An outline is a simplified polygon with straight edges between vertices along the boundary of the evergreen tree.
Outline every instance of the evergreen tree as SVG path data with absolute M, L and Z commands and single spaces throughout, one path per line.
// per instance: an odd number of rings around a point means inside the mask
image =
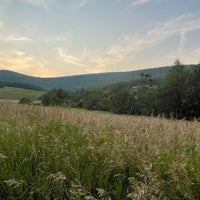
M 186 96 L 184 100 L 185 114 L 185 115 L 188 119 L 193 118 L 199 118 L 200 116 L 200 64 L 198 65 L 192 69 L 192 71 L 189 77 L 188 78 L 187 85 Z
M 158 99 L 159 97 L 159 106 L 160 112 L 164 114 L 168 117 L 171 115 L 176 118 L 182 118 L 184 113 L 183 102 L 184 97 L 185 95 L 186 87 L 186 83 L 187 73 L 183 64 L 178 60 L 176 60 L 174 65 L 169 71 L 166 77 L 164 84 L 160 87 L 159 92 Z

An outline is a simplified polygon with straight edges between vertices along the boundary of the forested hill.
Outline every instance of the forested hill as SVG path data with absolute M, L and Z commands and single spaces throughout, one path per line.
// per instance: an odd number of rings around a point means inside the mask
M 95 88 L 107 86 L 111 84 L 136 80 L 140 79 L 140 75 L 141 73 L 153 75 L 152 76 L 154 79 L 159 78 L 164 78 L 166 74 L 170 67 L 161 67 L 159 68 L 155 68 L 151 69 L 141 70 L 125 72 L 113 72 L 109 73 L 91 74 L 84 75 L 68 76 L 64 77 L 46 78 L 42 78 L 29 76 L 11 71 L 5 70 L 0 70 L 0 81 L 6 82 L 17 83 L 31 84 L 34 85 L 41 87 L 45 90 L 49 90 L 53 88 L 58 88 L 60 87 L 67 90 L 74 90 L 82 88 Z
M 146 73 L 150 74 L 155 78 L 163 78 L 166 74 L 170 67 L 161 67 L 159 68 L 155 68 L 151 69 L 141 70 L 125 72 L 113 72 L 109 73 L 91 74 L 84 75 L 68 76 L 63 77 L 47 78 L 34 77 L 6 70 L 0 70 L 0 81 L 14 83 L 22 83 L 35 85 L 41 87 L 45 90 L 49 90 L 53 88 L 58 88 L 60 87 L 67 90 L 71 90 L 83 88 L 95 88 L 102 87 L 121 82 L 125 82 L 132 81 L 140 79 L 140 74 L 142 73 Z

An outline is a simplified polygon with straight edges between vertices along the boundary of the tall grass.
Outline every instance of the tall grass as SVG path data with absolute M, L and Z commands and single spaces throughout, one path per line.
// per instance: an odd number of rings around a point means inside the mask
M 92 112 L 74 109 L 50 108 L 35 106 L 29 106 L 0 103 L 0 199 L 46 199 L 93 200 L 98 199 L 102 200 L 145 199 L 200 199 L 200 123 L 196 121 L 191 122 L 167 120 L 162 118 L 152 118 L 127 116 L 98 112 Z

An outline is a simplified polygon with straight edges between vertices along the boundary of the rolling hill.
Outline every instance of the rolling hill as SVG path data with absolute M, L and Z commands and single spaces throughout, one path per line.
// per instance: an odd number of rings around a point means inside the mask
M 151 74 L 155 79 L 158 78 L 163 78 L 166 74 L 170 67 L 162 67 L 158 68 L 148 69 L 142 70 L 123 72 L 112 72 L 108 73 L 92 74 L 81 75 L 69 76 L 62 77 L 48 78 L 43 78 L 30 76 L 6 70 L 0 70 L 0 81 L 8 82 L 13 83 L 21 83 L 34 85 L 40 87 L 41 87 L 45 90 L 49 90 L 53 88 L 58 88 L 60 87 L 67 90 L 75 90 L 83 88 L 93 88 L 104 87 L 115 83 L 131 81 L 140 79 L 140 74 L 143 73 Z

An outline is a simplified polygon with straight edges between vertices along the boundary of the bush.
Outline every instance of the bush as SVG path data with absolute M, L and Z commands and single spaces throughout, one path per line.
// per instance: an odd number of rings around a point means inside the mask
M 18 102 L 21 104 L 31 104 L 32 103 L 30 99 L 29 101 L 29 99 L 24 97 L 25 98 L 23 98 Z

